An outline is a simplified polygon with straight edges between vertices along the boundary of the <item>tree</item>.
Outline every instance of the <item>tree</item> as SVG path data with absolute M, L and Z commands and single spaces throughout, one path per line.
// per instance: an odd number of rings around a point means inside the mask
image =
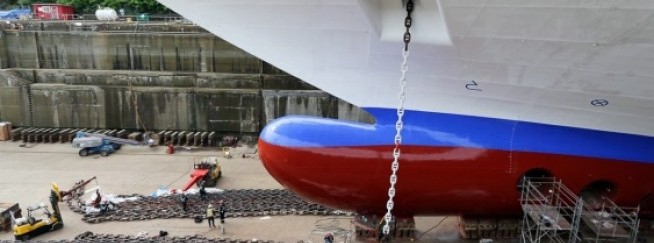
M 4 1 L 0 2 L 0 9 L 7 9 L 11 8 L 15 6 L 17 2 L 16 0 L 6 0 L 8 1 Z
M 49 0 L 51 1 L 45 0 L 46 1 L 30 0 L 17 0 L 19 1 L 15 1 L 21 6 L 30 7 L 31 5 L 31 4 L 39 2 L 49 3 L 53 3 L 55 1 L 53 0 Z
M 53 3 L 56 1 L 54 0 L 3 0 L 1 1 L 0 2 L 0 9 L 9 9 L 21 7 L 25 7 L 29 8 L 33 3 Z
M 121 2 L 125 1 L 128 2 L 127 5 L 133 7 L 137 12 L 148 13 L 164 13 L 169 12 L 167 8 L 166 7 L 155 0 L 105 0 L 108 1 L 116 1 Z
M 164 6 L 159 3 L 155 0 L 57 0 L 57 3 L 64 4 L 72 5 L 74 8 L 76 13 L 81 14 L 90 14 L 94 13 L 100 7 L 110 7 L 115 9 L 124 8 L 131 11 L 135 13 L 149 13 L 154 14 L 163 13 L 167 13 L 168 9 Z
M 76 14 L 82 14 L 95 13 L 95 10 L 97 10 L 98 6 L 102 6 L 102 4 L 103 0 L 57 0 L 57 3 L 63 4 L 72 5 Z

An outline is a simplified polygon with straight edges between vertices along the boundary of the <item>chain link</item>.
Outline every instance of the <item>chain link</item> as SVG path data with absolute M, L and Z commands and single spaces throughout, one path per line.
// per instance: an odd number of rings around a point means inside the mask
M 400 147 L 402 140 L 401 134 L 403 127 L 404 106 L 406 98 L 405 89 L 407 83 L 408 61 L 409 53 L 408 48 L 411 38 L 410 29 L 412 22 L 411 14 L 413 10 L 414 5 L 412 0 L 408 0 L 406 4 L 407 16 L 404 23 L 406 30 L 404 34 L 404 39 L 405 46 L 402 53 L 403 61 L 401 65 L 400 90 L 399 97 L 399 104 L 397 110 L 397 120 L 395 125 L 396 131 L 394 139 L 393 160 L 391 167 L 392 173 L 389 179 L 390 185 L 388 192 L 389 199 L 388 200 L 386 206 L 387 211 L 384 217 L 384 221 L 383 231 L 384 235 L 388 236 L 390 231 L 390 224 L 393 218 L 392 213 L 392 209 L 394 208 L 395 186 L 397 182 L 397 172 L 399 168 L 399 160 L 401 153 Z

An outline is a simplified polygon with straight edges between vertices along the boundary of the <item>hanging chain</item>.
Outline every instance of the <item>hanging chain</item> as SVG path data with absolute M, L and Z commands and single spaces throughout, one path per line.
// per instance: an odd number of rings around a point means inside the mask
M 401 134 L 403 126 L 404 105 L 406 97 L 405 94 L 405 89 L 407 81 L 406 77 L 408 69 L 408 61 L 409 53 L 408 48 L 411 38 L 410 29 L 412 22 L 411 14 L 413 10 L 414 5 L 412 0 L 407 0 L 406 7 L 407 15 L 404 24 L 406 28 L 403 39 L 405 44 L 402 54 L 403 60 L 401 67 L 400 89 L 399 98 L 399 104 L 397 110 L 396 133 L 394 138 L 393 161 L 391 166 L 392 172 L 390 179 L 390 185 L 388 192 L 389 199 L 386 206 L 387 212 L 384 217 L 385 223 L 383 227 L 383 231 L 384 235 L 388 236 L 390 231 L 390 223 L 392 219 L 392 214 L 391 212 L 394 206 L 395 187 L 397 180 L 397 172 L 399 168 L 399 158 L 401 153 L 400 148 L 402 138 Z

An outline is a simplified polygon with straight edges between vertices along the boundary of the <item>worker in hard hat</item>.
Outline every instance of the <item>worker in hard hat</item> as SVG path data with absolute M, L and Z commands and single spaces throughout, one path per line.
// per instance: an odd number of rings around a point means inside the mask
M 201 184 L 199 192 L 201 200 L 205 200 L 207 195 L 205 187 L 205 183 L 206 182 L 202 181 L 199 183 Z
M 183 211 L 187 212 L 185 211 L 187 211 L 188 200 L 188 196 L 187 198 L 186 193 L 182 193 L 180 198 L 180 202 L 182 206 Z
M 225 214 L 226 212 L 223 201 L 221 199 L 220 204 L 219 213 L 221 224 L 224 224 L 225 223 L 224 218 L 225 220 Z
M 214 220 L 215 218 L 215 212 L 212 204 L 209 204 L 207 208 L 206 216 L 208 221 L 209 227 L 216 227 L 215 224 Z

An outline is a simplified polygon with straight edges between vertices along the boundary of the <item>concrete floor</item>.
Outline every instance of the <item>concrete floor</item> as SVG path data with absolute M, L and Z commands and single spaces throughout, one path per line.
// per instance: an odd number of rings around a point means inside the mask
M 0 142 L 0 202 L 19 202 L 22 208 L 40 202 L 48 202 L 50 183 L 55 181 L 64 190 L 68 189 L 77 181 L 97 176 L 97 185 L 93 181 L 90 186 L 100 186 L 105 192 L 115 194 L 130 194 L 134 193 L 149 195 L 159 187 L 180 188 L 185 183 L 194 162 L 204 157 L 221 155 L 217 149 L 191 151 L 180 149 L 173 155 L 166 155 L 164 147 L 153 148 L 124 146 L 120 151 L 107 157 L 96 155 L 83 158 L 77 155 L 77 150 L 68 144 L 30 144 L 26 147 L 19 147 L 20 142 Z M 336 233 L 336 242 L 354 242 L 353 237 L 347 237 L 352 230 L 351 217 L 283 216 L 240 218 L 227 218 L 224 235 L 216 229 L 210 229 L 204 224 L 197 224 L 191 219 L 173 219 L 127 222 L 112 222 L 96 224 L 87 224 L 81 220 L 81 215 L 71 212 L 65 204 L 60 204 L 65 227 L 61 230 L 41 235 L 34 240 L 71 240 L 77 235 L 84 232 L 123 234 L 135 235 L 141 232 L 146 232 L 150 235 L 157 235 L 160 230 L 168 231 L 171 236 L 179 236 L 200 234 L 210 237 L 270 240 L 285 242 L 322 242 L 322 237 L 327 230 Z M 248 148 L 243 147 L 233 150 L 234 158 L 221 160 L 223 175 L 217 187 L 225 189 L 262 189 L 283 188 L 266 171 L 258 159 L 239 157 Z M 456 217 L 448 217 L 438 227 L 434 227 L 444 218 L 440 217 L 416 217 L 416 224 L 420 242 L 459 241 L 456 227 L 457 221 Z M 11 232 L 0 232 L 0 240 L 12 240 L 13 236 Z

